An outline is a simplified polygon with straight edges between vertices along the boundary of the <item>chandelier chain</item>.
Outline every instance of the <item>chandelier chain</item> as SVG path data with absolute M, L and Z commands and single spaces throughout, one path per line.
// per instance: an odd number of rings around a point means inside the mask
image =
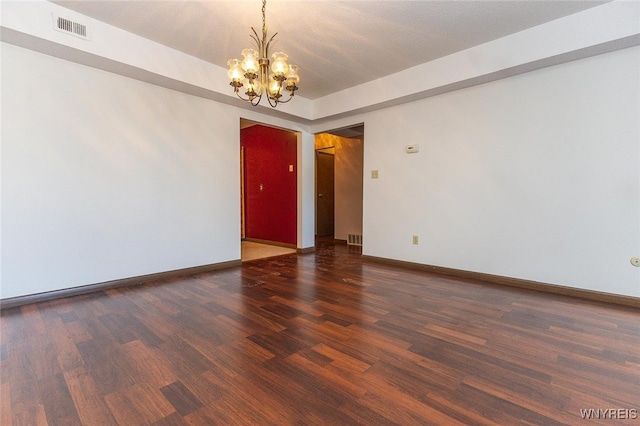
M 265 19 L 266 13 L 266 0 L 263 0 L 262 3 L 262 27 L 263 37 L 266 37 L 266 31 L 267 33 L 266 26 L 266 17 Z

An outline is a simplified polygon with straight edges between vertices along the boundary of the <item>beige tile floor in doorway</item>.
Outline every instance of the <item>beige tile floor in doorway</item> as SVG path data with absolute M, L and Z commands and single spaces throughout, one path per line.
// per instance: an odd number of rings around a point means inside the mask
M 295 249 L 247 241 L 241 241 L 241 259 L 243 262 L 251 260 L 296 253 Z

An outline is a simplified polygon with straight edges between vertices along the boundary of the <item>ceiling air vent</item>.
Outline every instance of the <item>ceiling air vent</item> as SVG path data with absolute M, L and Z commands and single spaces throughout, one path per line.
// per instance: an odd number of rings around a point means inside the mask
M 54 29 L 58 31 L 63 32 L 87 40 L 89 39 L 89 35 L 87 26 L 83 24 L 54 14 L 53 18 L 54 20 Z

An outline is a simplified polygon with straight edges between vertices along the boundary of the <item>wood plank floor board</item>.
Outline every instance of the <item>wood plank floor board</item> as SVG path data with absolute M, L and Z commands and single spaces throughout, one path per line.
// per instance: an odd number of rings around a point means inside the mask
M 353 424 L 366 425 L 389 426 L 400 424 L 396 421 L 391 420 L 383 416 L 365 405 L 358 400 L 353 401 L 349 401 L 342 405 L 339 410 L 347 416 L 347 418 L 351 420 Z M 323 424 L 322 420 L 315 423 L 318 424 Z M 335 424 L 343 424 L 344 422 Z
M 62 372 L 49 377 L 38 383 L 41 390 L 41 395 L 48 423 L 54 425 L 82 425 L 68 387 Z
M 468 407 L 466 405 L 463 400 L 458 400 L 447 393 L 442 393 L 430 392 L 422 399 L 426 404 L 436 409 L 446 415 L 466 425 L 476 425 L 499 426 L 503 425 L 483 416 L 481 413 L 475 412 Z
M 368 261 L 352 248 L 320 242 L 315 252 L 302 255 L 289 254 L 244 262 L 241 267 L 170 278 L 2 310 L 0 321 L 0 424 L 5 425 L 325 425 L 456 425 L 535 425 L 576 424 L 582 422 L 581 409 L 640 410 L 640 310 L 633 308 L 455 278 Z M 592 424 L 611 424 L 611 419 L 590 419 Z M 636 424 L 638 419 L 618 419 L 616 424 Z
M 462 383 L 451 396 L 455 399 L 460 399 L 465 401 L 465 405 L 467 405 L 477 412 L 481 412 L 484 416 L 502 425 L 519 424 L 541 425 L 550 426 L 568 424 L 556 419 L 545 415 L 518 403 L 513 403 L 501 397 L 494 395 L 491 391 L 476 388 L 465 383 Z
M 82 367 L 64 373 L 65 379 L 79 417 L 83 425 L 96 424 L 117 424 L 104 399 L 98 390 L 93 378 L 89 373 L 86 368 Z
M 137 383 L 120 391 L 105 395 L 104 398 L 117 423 L 121 425 L 148 425 L 171 415 L 175 410 L 168 400 L 165 398 L 160 389 L 155 388 L 146 383 Z

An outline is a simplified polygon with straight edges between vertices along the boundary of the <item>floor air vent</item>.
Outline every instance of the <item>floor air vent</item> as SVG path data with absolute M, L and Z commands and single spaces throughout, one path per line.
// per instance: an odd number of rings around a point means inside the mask
M 58 31 L 66 33 L 84 39 L 89 40 L 89 35 L 87 26 L 83 24 L 60 16 L 54 15 L 54 28 Z
M 349 245 L 362 246 L 362 235 L 356 234 L 348 234 L 347 244 Z

